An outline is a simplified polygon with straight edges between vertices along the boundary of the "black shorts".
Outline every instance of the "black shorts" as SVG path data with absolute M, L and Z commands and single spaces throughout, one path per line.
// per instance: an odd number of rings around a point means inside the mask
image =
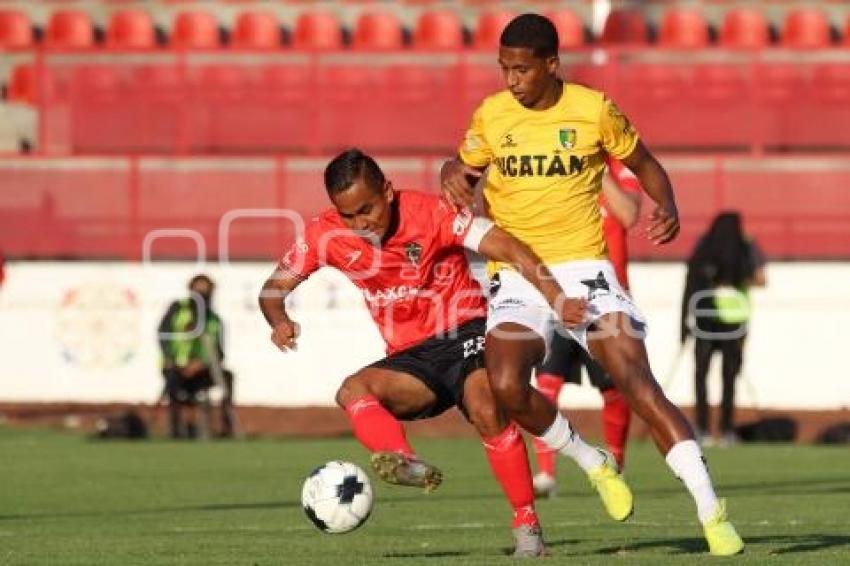
M 465 379 L 474 371 L 485 367 L 484 356 L 485 319 L 477 318 L 464 323 L 446 337 L 432 337 L 417 345 L 389 356 L 368 366 L 402 372 L 412 375 L 426 385 L 435 395 L 437 400 L 432 406 L 420 413 L 404 420 L 417 420 L 433 417 L 441 414 L 455 405 L 467 416 L 462 402 Z
M 612 380 L 604 370 L 578 342 L 556 331 L 553 335 L 548 356 L 540 366 L 537 372 L 550 374 L 562 377 L 566 383 L 581 384 L 581 367 L 585 366 L 591 384 L 602 392 L 614 387 Z

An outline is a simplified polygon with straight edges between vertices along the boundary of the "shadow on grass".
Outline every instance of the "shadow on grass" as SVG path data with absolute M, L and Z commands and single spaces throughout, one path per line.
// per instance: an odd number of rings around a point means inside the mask
M 141 509 L 134 509 L 99 511 L 45 511 L 30 513 L 4 514 L 0 513 L 0 522 L 19 520 L 46 520 L 60 518 L 111 517 L 125 517 L 164 514 L 218 511 L 232 511 L 301 508 L 301 501 L 228 503 L 156 507 Z M 416 503 L 417 505 L 442 504 L 440 499 L 428 497 L 424 494 L 418 493 L 413 495 L 390 496 L 382 498 L 382 505 L 397 503 Z M 490 494 L 471 494 L 455 495 L 450 498 L 456 500 L 478 500 L 501 499 L 503 495 L 496 493 Z
M 384 558 L 443 558 L 465 556 L 467 556 L 471 553 L 462 551 L 430 551 L 426 552 L 394 552 L 386 553 L 381 556 Z
M 58 518 L 112 517 L 134 516 L 179 513 L 179 512 L 232 511 L 270 509 L 301 508 L 301 501 L 284 501 L 282 502 L 228 503 L 199 505 L 175 506 L 142 509 L 103 511 L 73 512 L 46 512 L 11 514 L 0 514 L 0 521 L 51 519 Z
M 717 485 L 718 490 L 724 494 L 735 493 L 757 492 L 761 494 L 785 494 L 850 493 L 850 480 L 845 476 L 836 476 L 827 478 L 786 480 L 782 481 L 762 481 L 755 483 L 726 483 Z M 644 489 L 632 486 L 636 495 L 662 495 L 680 493 L 684 493 L 685 488 L 681 486 L 675 486 Z M 596 496 L 591 492 L 575 492 L 571 490 L 564 490 L 564 496 L 569 497 Z
M 850 536 L 842 535 L 818 534 L 807 534 L 805 535 L 793 535 L 755 536 L 745 537 L 745 553 L 754 546 L 762 544 L 778 545 L 784 547 L 767 551 L 771 555 L 776 555 L 805 552 L 812 552 L 839 547 L 850 546 Z M 649 540 L 603 548 L 594 552 L 598 554 L 607 554 L 612 555 L 624 552 L 634 552 L 651 549 L 670 548 L 677 554 L 707 554 L 707 544 L 703 538 L 679 538 L 677 539 L 663 539 Z
M 841 547 L 850 547 L 850 535 L 838 535 L 815 533 L 817 534 L 795 535 L 786 535 L 745 537 L 745 542 L 752 544 L 760 544 L 760 543 L 781 545 L 783 548 L 772 550 L 770 554 L 777 555 L 804 552 L 812 552 L 827 549 Z

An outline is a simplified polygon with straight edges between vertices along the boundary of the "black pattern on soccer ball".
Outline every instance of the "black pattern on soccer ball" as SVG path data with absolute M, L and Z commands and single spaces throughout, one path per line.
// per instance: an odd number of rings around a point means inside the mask
M 364 488 L 364 484 L 358 480 L 356 476 L 350 475 L 346 476 L 341 484 L 337 485 L 337 496 L 340 502 L 344 504 L 351 504 L 355 496 L 362 493 Z
M 323 520 L 318 517 L 312 507 L 304 506 L 304 510 L 306 515 L 311 522 L 319 529 L 324 532 L 327 532 L 328 528 L 327 524 Z

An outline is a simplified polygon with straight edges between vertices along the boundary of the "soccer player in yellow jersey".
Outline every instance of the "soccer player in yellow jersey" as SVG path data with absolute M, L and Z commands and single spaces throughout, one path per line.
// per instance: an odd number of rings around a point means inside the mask
M 644 318 L 619 284 L 607 257 L 598 202 L 606 152 L 633 170 L 643 188 L 655 203 L 647 236 L 658 246 L 673 240 L 679 231 L 678 213 L 672 188 L 666 172 L 643 144 L 634 128 L 614 103 L 601 92 L 559 79 L 558 34 L 549 19 L 532 13 L 516 17 L 502 32 L 498 60 L 508 88 L 485 99 L 475 112 L 457 158 L 446 162 L 441 171 L 442 190 L 447 199 L 458 205 L 472 204 L 475 178 L 485 175 L 484 198 L 495 223 L 531 247 L 544 261 L 569 296 L 585 296 L 588 302 L 585 322 L 567 331 L 602 365 L 636 413 L 648 423 L 655 442 L 675 475 L 682 480 L 694 499 L 711 554 L 737 554 L 744 544 L 725 514 L 725 503 L 716 497 L 700 448 L 686 418 L 666 397 L 651 373 L 643 340 Z M 555 450 L 575 458 L 571 426 L 552 403 L 530 385 L 531 370 L 545 358 L 556 318 L 543 297 L 510 266 L 490 264 L 491 288 L 485 354 L 493 392 L 514 421 Z M 621 505 L 631 510 L 631 498 Z

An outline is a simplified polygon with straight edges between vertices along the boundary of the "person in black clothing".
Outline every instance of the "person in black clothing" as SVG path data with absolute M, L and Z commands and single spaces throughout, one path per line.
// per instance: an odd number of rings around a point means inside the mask
M 169 419 L 170 433 L 173 438 L 196 437 L 197 431 L 194 423 L 190 421 L 184 426 L 181 420 L 181 406 L 192 404 L 200 391 L 207 390 L 216 385 L 221 386 L 223 390 L 221 405 L 222 425 L 221 436 L 234 436 L 233 409 L 233 374 L 221 366 L 224 357 L 223 334 L 223 323 L 212 307 L 214 284 L 208 275 L 200 274 L 193 277 L 189 284 L 190 296 L 172 303 L 163 317 L 158 328 L 158 333 L 163 362 L 163 375 L 165 379 L 165 394 L 169 401 Z
M 744 342 L 747 335 L 750 312 L 749 287 L 766 285 L 764 266 L 766 261 L 759 247 L 743 233 L 740 213 L 735 212 L 722 212 L 713 221 L 709 229 L 698 242 L 688 262 L 686 286 L 682 302 L 681 341 L 683 345 L 691 334 L 695 339 L 695 380 L 697 433 L 703 444 L 712 442 L 709 432 L 709 414 L 706 383 L 710 361 L 715 350 L 722 353 L 722 374 L 723 388 L 720 418 L 721 442 L 728 444 L 737 440 L 733 428 L 734 394 L 735 381 L 742 367 Z

